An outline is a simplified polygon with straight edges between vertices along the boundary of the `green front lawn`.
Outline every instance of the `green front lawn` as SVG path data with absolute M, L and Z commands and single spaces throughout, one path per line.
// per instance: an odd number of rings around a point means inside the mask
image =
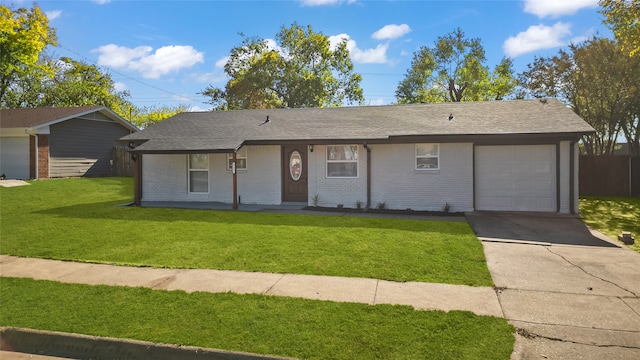
M 190 294 L 180 291 L 156 291 L 148 289 L 68 284 L 26 279 L 0 278 L 0 325 L 39 329 L 231 350 L 310 359 L 509 359 L 514 343 L 513 328 L 505 319 L 477 316 L 467 312 L 416 311 L 406 306 L 353 304 L 253 295 L 194 293 Z
M 614 239 L 624 231 L 630 231 L 636 240 L 634 245 L 629 247 L 640 253 L 640 198 L 636 197 L 581 197 L 579 202 L 580 214 L 584 217 L 583 221 L 588 225 L 596 229 Z
M 487 286 L 493 285 L 485 260 L 482 245 L 466 222 L 429 221 L 220 211 L 126 207 L 116 205 L 130 201 L 133 194 L 133 181 L 129 177 L 33 181 L 29 186 L 0 188 L 0 253 L 10 255 L 145 266 L 183 268 L 202 268 L 374 278 L 397 281 L 416 281 Z

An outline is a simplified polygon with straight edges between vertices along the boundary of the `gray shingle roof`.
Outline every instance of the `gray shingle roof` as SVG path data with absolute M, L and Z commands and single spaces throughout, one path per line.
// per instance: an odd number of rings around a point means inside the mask
M 526 100 L 375 106 L 327 108 L 248 110 L 182 113 L 139 132 L 127 136 L 122 140 L 150 140 L 135 149 L 140 152 L 185 151 L 221 151 L 238 149 L 243 143 L 277 142 L 292 141 L 311 142 L 346 141 L 350 140 L 373 141 L 387 140 L 404 136 L 441 136 L 455 135 L 462 136 L 530 134 L 564 134 L 572 137 L 593 132 L 593 128 L 560 101 L 551 99 L 544 101 Z M 270 122 L 260 126 L 269 115 Z M 450 113 L 454 119 L 449 120 Z
M 104 106 L 83 106 L 79 107 L 50 107 L 28 108 L 4 109 L 0 109 L 0 128 L 36 128 L 54 122 L 67 120 L 76 117 L 99 111 L 125 126 L 131 130 L 137 131 L 137 128 Z

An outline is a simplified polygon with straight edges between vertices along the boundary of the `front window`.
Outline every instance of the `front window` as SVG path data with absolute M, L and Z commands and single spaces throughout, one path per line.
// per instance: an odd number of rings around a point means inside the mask
M 189 154 L 188 158 L 189 166 L 188 174 L 189 176 L 189 193 L 207 193 L 209 190 L 209 158 L 208 154 Z
M 415 144 L 416 166 L 416 170 L 439 170 L 439 144 Z
M 331 145 L 327 147 L 327 155 L 326 159 L 327 163 L 327 178 L 353 178 L 358 177 L 358 145 Z
M 236 156 L 236 170 L 246 170 L 247 168 L 247 149 L 248 148 L 244 147 L 237 151 Z M 227 170 L 232 172 L 233 154 L 227 154 Z

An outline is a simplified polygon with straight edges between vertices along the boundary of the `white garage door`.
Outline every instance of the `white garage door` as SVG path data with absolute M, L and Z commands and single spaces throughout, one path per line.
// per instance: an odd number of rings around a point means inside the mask
M 556 211 L 556 176 L 555 145 L 537 145 L 533 146 L 476 146 L 475 151 L 476 210 L 509 211 L 545 211 L 552 212 Z
M 29 179 L 29 137 L 2 137 L 0 140 L 0 174 L 4 174 L 9 179 Z

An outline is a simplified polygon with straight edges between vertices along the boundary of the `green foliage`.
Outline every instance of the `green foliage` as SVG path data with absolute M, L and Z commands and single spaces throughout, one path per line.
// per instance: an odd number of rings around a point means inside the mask
M 418 281 L 487 286 L 493 285 L 485 260 L 482 245 L 466 222 L 301 215 L 243 212 L 127 207 L 115 206 L 130 201 L 133 191 L 133 179 L 107 178 L 83 178 L 31 182 L 30 186 L 6 188 L 0 186 L 0 223 L 1 253 L 12 255 L 161 267 L 201 268 L 375 278 L 398 281 Z
M 57 45 L 55 29 L 49 27 L 48 19 L 38 6 L 34 5 L 31 9 L 21 8 L 13 11 L 4 5 L 0 5 L 0 105 L 4 102 L 4 98 L 12 83 L 17 77 L 26 76 L 32 72 L 33 68 L 38 66 L 38 57 L 47 45 Z
M 560 50 L 558 55 L 547 58 L 537 57 L 527 70 L 521 74 L 519 79 L 527 94 L 536 97 L 557 97 L 570 104 L 573 110 L 596 129 L 596 135 L 583 138 L 585 151 L 591 155 L 611 154 L 614 148 L 616 139 L 622 131 L 625 134 L 633 152 L 640 154 L 638 115 L 640 114 L 640 71 L 640 57 L 629 57 L 623 54 L 615 42 L 607 39 L 594 38 L 583 43 L 569 46 L 569 51 Z
M 599 12 L 605 16 L 604 22 L 614 33 L 616 40 L 621 44 L 621 50 L 631 56 L 640 56 L 640 0 L 601 0 L 599 4 L 603 7 Z
M 109 73 L 101 70 L 95 65 L 90 65 L 64 57 L 56 61 L 52 62 L 54 65 L 54 76 L 49 87 L 45 88 L 43 100 L 41 105 L 48 106 L 72 106 L 95 105 L 104 105 L 123 115 L 130 104 L 124 99 L 129 96 L 128 92 L 119 92 L 115 89 L 115 85 Z
M 155 106 L 145 107 L 141 109 L 136 109 L 136 113 L 132 115 L 131 122 L 141 129 L 160 122 L 179 113 L 189 111 L 189 106 L 184 105 L 169 106 L 165 105 L 163 106 Z
M 294 23 L 290 28 L 282 27 L 276 37 L 277 47 L 262 39 L 254 37 L 246 37 L 240 45 L 232 49 L 225 70 L 230 79 L 223 90 L 209 86 L 200 93 L 210 98 L 210 102 L 217 109 L 254 109 L 287 107 L 291 108 L 341 106 L 344 101 L 362 103 L 364 99 L 360 85 L 362 76 L 353 72 L 353 66 L 346 45 L 346 41 L 342 41 L 334 50 L 330 48 L 329 38 L 321 33 L 314 32 L 310 26 L 304 28 Z
M 580 213 L 583 217 L 582 221 L 592 227 L 607 235 L 612 239 L 616 239 L 624 231 L 630 231 L 636 240 L 635 244 L 628 247 L 640 253 L 640 198 L 636 197 L 590 197 L 581 197 L 579 201 L 579 207 Z
M 65 57 L 58 59 L 53 59 L 42 55 L 37 64 L 15 79 L 1 106 L 9 108 L 32 107 L 42 107 L 55 106 L 60 107 L 94 105 L 103 105 L 127 119 L 133 106 L 126 98 L 130 95 L 125 91 L 117 91 L 109 73 L 102 70 L 95 65 L 90 65 Z
M 437 39 L 433 48 L 422 46 L 414 55 L 411 66 L 398 86 L 396 94 L 399 103 L 444 102 L 500 100 L 512 93 L 516 85 L 516 80 L 514 79 L 511 59 L 503 58 L 491 73 L 485 64 L 486 60 L 484 49 L 479 38 L 467 39 L 462 30 L 458 28 L 452 32 Z
M 505 319 L 477 315 L 461 311 L 417 311 L 407 306 L 375 305 L 310 300 L 282 297 L 225 293 L 213 294 L 198 292 L 188 294 L 181 291 L 164 291 L 136 288 L 80 285 L 14 278 L 0 278 L 0 325 L 47 330 L 190 346 L 194 346 L 307 359 L 425 359 L 425 354 L 434 359 L 509 359 L 514 343 L 514 329 Z
M 66 57 L 54 59 L 44 55 L 44 51 L 47 45 L 56 45 L 55 29 L 49 27 L 46 15 L 35 5 L 30 11 L 22 7 L 14 12 L 4 6 L 0 6 L 0 95 L 0 107 L 10 108 L 55 106 L 62 107 L 68 106 L 101 105 L 106 106 L 127 119 L 133 107 L 127 99 L 129 93 L 117 91 L 114 83 L 109 74 L 94 65 L 90 65 Z

